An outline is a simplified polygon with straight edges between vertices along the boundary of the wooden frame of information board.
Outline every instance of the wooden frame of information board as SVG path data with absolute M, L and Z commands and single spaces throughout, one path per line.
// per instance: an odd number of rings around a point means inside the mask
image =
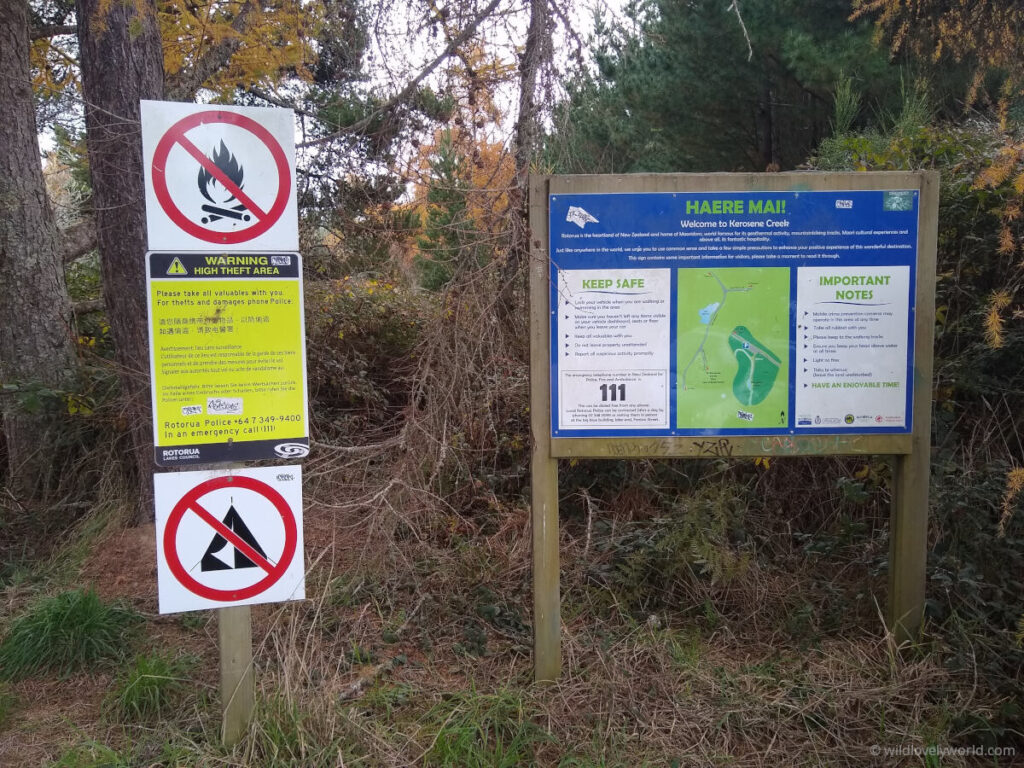
M 935 276 L 939 182 L 937 171 L 920 172 L 724 174 L 663 174 L 530 177 L 530 306 L 532 458 L 531 463 L 535 680 L 548 681 L 558 678 L 561 670 L 559 558 L 558 458 L 694 458 L 850 455 L 892 455 L 894 478 L 892 496 L 887 623 L 898 643 L 917 637 L 924 613 L 930 447 L 931 395 L 935 310 Z M 834 434 L 755 434 L 746 433 L 706 440 L 692 436 L 554 437 L 552 425 L 551 271 L 549 202 L 552 195 L 670 193 L 764 193 L 888 191 L 913 190 L 919 193 L 915 294 L 910 311 L 913 345 L 912 367 L 907 384 L 912 393 L 911 432 L 896 434 L 836 430 Z

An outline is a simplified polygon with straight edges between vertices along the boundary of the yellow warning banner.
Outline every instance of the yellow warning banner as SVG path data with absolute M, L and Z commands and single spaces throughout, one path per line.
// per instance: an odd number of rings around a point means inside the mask
M 214 266 L 238 267 L 231 263 L 208 265 L 205 256 L 149 254 L 149 304 L 154 432 L 157 464 L 161 466 L 268 458 L 295 458 L 308 452 L 308 434 L 301 273 L 298 254 L 277 255 L 278 275 L 262 273 L 258 276 L 228 277 L 203 272 Z

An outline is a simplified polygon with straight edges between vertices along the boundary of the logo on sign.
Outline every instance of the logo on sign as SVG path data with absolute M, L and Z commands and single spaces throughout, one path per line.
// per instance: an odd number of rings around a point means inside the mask
M 301 458 L 309 455 L 309 446 L 299 443 L 283 443 L 275 446 L 274 451 L 277 456 L 281 458 Z
M 587 223 L 599 223 L 597 219 L 581 207 L 575 206 L 570 206 L 567 213 L 566 221 L 574 224 L 583 229 Z

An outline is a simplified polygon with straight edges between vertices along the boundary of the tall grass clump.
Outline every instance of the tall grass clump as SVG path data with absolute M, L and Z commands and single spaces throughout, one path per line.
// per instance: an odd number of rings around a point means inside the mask
M 11 623 L 8 633 L 0 645 L 0 676 L 13 680 L 40 674 L 54 673 L 63 676 L 101 664 L 121 659 L 141 618 L 132 610 L 102 601 L 94 591 L 79 589 L 40 599 Z
M 132 664 L 119 674 L 115 689 L 109 701 L 112 711 L 124 721 L 148 721 L 171 716 L 187 689 L 186 664 L 184 660 L 158 654 L 137 656 Z
M 308 707 L 298 703 L 289 696 L 273 695 L 261 702 L 242 749 L 240 764 L 258 766 L 265 768 L 331 768 L 358 760 L 355 735 L 345 717 L 336 712 L 330 701 L 313 702 Z
M 94 741 L 76 746 L 63 754 L 58 760 L 50 764 L 50 768 L 129 768 L 132 764 L 130 758 L 117 752 L 109 747 Z

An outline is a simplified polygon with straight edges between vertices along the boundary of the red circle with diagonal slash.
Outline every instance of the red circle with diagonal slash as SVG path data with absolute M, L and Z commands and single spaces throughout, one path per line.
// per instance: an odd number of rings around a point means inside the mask
M 183 496 L 172 509 L 166 524 L 163 540 L 163 549 L 168 566 L 175 578 L 188 590 L 207 599 L 224 602 L 243 600 L 256 596 L 270 587 L 282 577 L 291 563 L 297 548 L 297 528 L 295 515 L 284 498 L 271 486 L 254 478 L 242 475 L 216 477 L 198 485 Z M 188 510 L 198 515 L 218 533 L 266 572 L 266 576 L 254 584 L 244 588 L 229 590 L 216 589 L 203 584 L 192 577 L 184 567 L 177 551 L 176 536 L 181 521 Z M 267 499 L 281 516 L 285 531 L 284 549 L 276 565 L 271 564 L 243 540 L 204 509 L 200 503 L 202 497 L 210 492 L 226 487 L 246 489 L 258 493 Z
M 288 203 L 291 187 L 291 176 L 287 156 L 277 140 L 265 127 L 248 117 L 234 112 L 212 110 L 188 115 L 171 126 L 157 144 L 152 161 L 152 180 L 155 194 L 166 215 L 185 232 L 207 242 L 222 244 L 234 244 L 248 241 L 266 232 L 278 222 Z M 237 126 L 254 134 L 267 148 L 272 155 L 278 176 L 278 189 L 272 205 L 266 212 L 253 201 L 216 166 L 213 161 L 198 149 L 185 134 L 194 127 L 209 123 L 222 123 Z M 179 145 L 253 213 L 257 221 L 254 225 L 237 231 L 223 232 L 206 228 L 189 219 L 176 205 L 169 192 L 165 172 L 169 154 L 175 145 Z

